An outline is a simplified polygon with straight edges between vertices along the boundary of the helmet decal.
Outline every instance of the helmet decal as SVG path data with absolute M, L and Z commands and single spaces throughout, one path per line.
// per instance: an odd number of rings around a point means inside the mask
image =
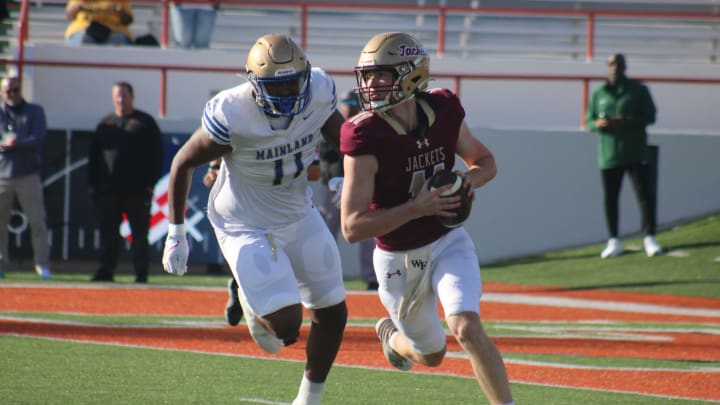
M 427 56 L 428 54 L 426 49 L 422 47 L 414 46 L 408 46 L 404 44 L 400 44 L 398 52 L 399 56 L 414 56 L 418 55 Z
M 275 73 L 276 76 L 282 76 L 295 73 L 296 72 L 294 68 L 292 67 L 287 67 L 289 68 L 282 69 L 278 69 Z
M 397 32 L 389 32 L 376 35 L 370 39 L 363 49 L 355 69 L 357 84 L 356 90 L 363 110 L 383 111 L 395 105 L 411 100 L 418 93 L 426 90 L 429 80 L 429 61 L 428 50 L 417 40 L 409 34 Z

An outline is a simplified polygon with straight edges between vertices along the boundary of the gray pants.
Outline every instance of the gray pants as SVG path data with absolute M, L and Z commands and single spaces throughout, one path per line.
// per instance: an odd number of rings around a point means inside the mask
M 20 225 L 11 230 L 15 233 L 23 233 L 28 224 L 31 232 L 32 244 L 35 264 L 41 266 L 49 266 L 50 247 L 49 245 L 42 186 L 39 174 L 35 174 L 16 178 L 0 178 L 0 270 L 6 269 L 9 263 L 8 250 L 8 226 L 16 195 L 24 213 L 23 219 Z

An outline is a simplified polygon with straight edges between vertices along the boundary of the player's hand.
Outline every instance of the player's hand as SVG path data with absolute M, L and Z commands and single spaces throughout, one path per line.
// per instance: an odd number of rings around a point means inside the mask
M 187 270 L 187 262 L 189 254 L 189 250 L 184 224 L 170 224 L 168 234 L 166 238 L 162 261 L 163 268 L 165 272 L 181 276 L 185 274 Z
M 211 170 L 208 170 L 203 178 L 203 184 L 207 187 L 209 188 L 213 186 L 217 178 L 218 174 L 218 170 L 213 169 L 209 169 Z
M 451 217 L 457 214 L 451 211 L 460 206 L 460 196 L 454 196 L 442 197 L 441 195 L 452 188 L 452 184 L 448 184 L 433 190 L 429 189 L 430 179 L 427 179 L 414 199 L 410 200 L 408 203 L 413 205 L 415 211 L 419 214 L 418 217 L 423 216 L 432 216 L 437 215 Z
M 467 173 L 464 173 L 460 171 L 455 171 L 456 174 L 461 177 L 463 181 L 462 188 L 467 190 L 467 195 L 469 199 L 470 202 L 474 201 L 475 197 L 475 190 L 470 179 L 468 177 Z

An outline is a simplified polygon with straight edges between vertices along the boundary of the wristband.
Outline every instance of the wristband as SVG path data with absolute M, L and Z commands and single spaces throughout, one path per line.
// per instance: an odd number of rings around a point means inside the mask
M 184 236 L 186 232 L 184 224 L 174 224 L 170 223 L 169 225 L 168 223 L 168 236 Z

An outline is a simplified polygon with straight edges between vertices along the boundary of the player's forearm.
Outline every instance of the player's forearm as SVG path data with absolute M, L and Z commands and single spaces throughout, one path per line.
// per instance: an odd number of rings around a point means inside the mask
M 349 215 L 342 220 L 342 234 L 349 243 L 354 243 L 377 236 L 386 234 L 395 230 L 406 223 L 423 216 L 422 212 L 415 207 L 412 200 L 392 208 L 375 211 L 369 211 Z
M 325 140 L 339 153 L 340 143 L 340 129 L 344 121 L 343 117 L 336 109 L 328 119 L 324 125 L 321 132 Z
M 486 184 L 496 176 L 497 170 L 494 157 L 492 156 L 488 156 L 469 167 L 468 171 L 463 175 L 471 182 L 474 188 L 478 188 Z
M 184 214 L 190 187 L 193 169 L 192 167 L 183 167 L 180 165 L 176 166 L 176 162 L 174 160 L 170 173 L 168 191 L 168 219 L 171 224 L 180 224 L 184 223 Z

